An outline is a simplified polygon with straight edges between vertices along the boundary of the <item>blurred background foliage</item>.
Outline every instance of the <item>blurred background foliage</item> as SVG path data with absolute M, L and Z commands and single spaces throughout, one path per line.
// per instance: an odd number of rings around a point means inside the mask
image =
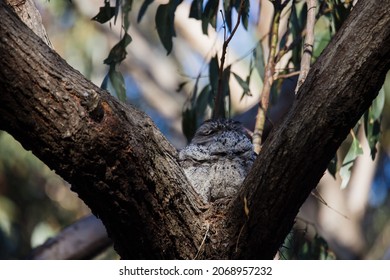
M 237 16 L 236 10 L 231 11 L 231 19 L 220 16 L 221 2 L 215 13 L 203 18 L 191 4 L 201 2 L 204 8 L 219 1 L 183 1 L 150 1 L 132 1 L 132 8 L 128 18 L 119 13 L 117 19 L 112 18 L 103 24 L 95 21 L 100 9 L 109 4 L 114 15 L 116 1 L 90 0 L 81 1 L 53 0 L 36 0 L 36 4 L 55 49 L 68 63 L 97 85 L 104 87 L 121 99 L 138 107 L 149 115 L 172 144 L 179 149 L 186 145 L 187 139 L 183 132 L 187 129 L 189 136 L 202 121 L 210 116 L 213 104 L 211 96 L 215 75 L 212 64 L 219 60 L 226 33 L 224 22 L 234 26 Z M 354 129 L 354 137 L 349 136 L 338 153 L 335 167 L 337 171 L 356 137 L 363 152 L 356 160 L 346 188 L 342 189 L 340 176 L 335 174 L 336 179 L 327 173 L 313 194 L 302 207 L 293 230 L 287 238 L 279 254 L 280 259 L 373 259 L 390 258 L 390 198 L 389 194 L 390 178 L 390 132 L 389 128 L 390 74 L 383 88 L 384 106 L 380 119 L 380 143 L 375 160 L 371 159 L 369 146 L 362 125 Z M 90 211 L 64 181 L 5 132 L 0 132 L 0 259 L 17 259 L 26 258 L 32 249 L 60 231 L 65 226 L 90 213 Z M 250 1 L 246 15 L 242 18 L 247 25 L 240 25 L 228 48 L 225 66 L 229 68 L 231 74 L 228 80 L 228 113 L 231 117 L 244 113 L 258 103 L 268 50 L 268 38 L 272 8 L 270 0 Z M 306 11 L 305 1 L 291 1 L 282 14 L 279 41 L 279 51 L 294 44 L 279 61 L 276 67 L 277 77 L 272 90 L 271 105 L 281 98 L 282 81 L 299 68 L 302 44 L 299 40 L 305 25 Z M 330 41 L 347 15 L 352 1 L 322 0 L 318 2 L 318 14 L 315 30 L 314 61 Z M 156 15 L 160 6 L 170 3 L 175 6 L 175 16 L 167 21 L 175 25 L 173 30 L 162 30 Z M 112 49 L 127 33 L 130 37 L 124 42 L 126 57 L 123 61 L 107 60 Z M 242 120 L 249 123 L 253 120 L 254 114 L 244 114 Z M 102 255 L 97 258 L 118 258 L 112 251 L 107 255 Z M 119 92 L 115 80 L 123 85 L 124 92 Z M 240 1 L 225 1 L 236 7 Z M 164 34 L 172 41 L 162 38 Z

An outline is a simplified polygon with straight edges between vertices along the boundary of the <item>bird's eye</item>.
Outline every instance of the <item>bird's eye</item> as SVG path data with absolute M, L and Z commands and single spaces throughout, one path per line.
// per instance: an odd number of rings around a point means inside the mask
M 212 134 L 213 130 L 207 130 L 203 132 L 204 135 L 208 135 Z

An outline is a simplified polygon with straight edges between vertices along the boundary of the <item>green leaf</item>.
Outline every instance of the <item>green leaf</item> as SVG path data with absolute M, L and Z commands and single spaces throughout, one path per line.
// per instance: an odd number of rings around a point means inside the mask
M 247 0 L 245 2 L 244 0 L 244 5 L 243 10 L 241 16 L 242 23 L 244 28 L 247 30 L 248 30 L 248 22 L 250 7 L 250 2 L 251 1 Z
M 130 26 L 130 13 L 132 9 L 132 5 L 133 1 L 131 0 L 125 0 L 125 2 L 122 7 L 123 18 L 124 24 L 123 22 L 123 27 L 125 31 L 126 32 L 127 32 Z
M 151 3 L 153 3 L 154 0 L 145 0 L 141 6 L 140 10 L 137 17 L 137 22 L 139 23 L 144 15 L 148 7 Z
M 115 70 L 112 67 L 109 72 L 109 78 L 116 95 L 120 101 L 125 102 L 126 100 L 126 93 L 125 84 L 123 76 L 120 72 Z
M 336 32 L 340 29 L 343 23 L 346 19 L 351 11 L 352 5 L 345 6 L 345 3 L 344 3 L 340 1 L 334 1 L 336 2 L 334 6 L 333 5 L 332 14 L 333 18 Z
M 105 4 L 104 6 L 99 8 L 99 13 L 91 19 L 103 24 L 104 23 L 110 20 L 115 14 L 115 7 L 111 7 L 110 5 L 110 1 L 105 1 L 104 4 Z
M 131 36 L 127 33 L 125 33 L 124 37 L 112 48 L 108 56 L 104 61 L 105 64 L 110 65 L 114 65 L 119 63 L 125 59 L 127 54 L 126 49 L 126 48 L 130 43 L 132 40 Z
M 224 69 L 223 72 L 223 77 L 222 83 L 223 101 L 220 105 L 223 113 L 223 117 L 230 116 L 231 108 L 230 92 L 230 88 L 229 84 L 231 71 L 231 65 L 230 65 Z M 226 100 L 228 100 L 228 106 L 226 106 Z M 227 109 L 227 113 L 226 111 Z
M 218 84 L 219 71 L 218 58 L 216 54 L 210 61 L 209 66 L 209 76 L 210 84 L 214 95 L 217 92 Z
M 202 18 L 203 0 L 193 0 L 192 4 L 191 4 L 189 17 L 192 18 L 199 20 Z
M 182 116 L 182 129 L 183 133 L 186 137 L 188 142 L 190 142 L 194 135 L 197 128 L 196 121 L 196 113 L 194 109 L 192 108 L 187 108 L 183 111 Z
M 206 5 L 204 11 L 202 15 L 202 28 L 203 34 L 208 34 L 208 24 L 211 24 L 215 29 L 216 25 L 216 19 L 218 8 L 219 1 L 217 0 L 209 0 Z
M 174 17 L 177 6 L 183 1 L 181 0 L 171 0 L 168 4 L 160 5 L 157 10 L 155 18 L 156 28 L 157 26 L 157 32 L 162 43 L 164 47 L 167 51 L 167 56 L 171 52 L 173 44 L 172 39 L 176 36 L 174 28 Z
M 384 87 L 382 87 L 379 92 L 377 97 L 374 100 L 370 108 L 371 109 L 369 109 L 373 119 L 378 120 L 380 119 L 384 107 L 385 99 L 385 92 Z
M 110 73 L 107 73 L 104 78 L 100 87 L 101 88 L 107 90 L 108 90 L 109 74 Z
M 292 62 L 295 67 L 295 69 L 299 69 L 301 60 L 302 47 L 302 31 L 305 27 L 305 25 L 307 14 L 307 7 L 306 2 L 301 9 L 301 13 L 298 13 L 297 8 L 298 5 L 292 5 L 292 9 L 290 18 L 291 18 L 289 26 L 289 30 L 291 31 L 292 37 L 293 42 L 297 42 L 296 46 L 293 48 L 292 53 L 292 59 L 291 57 Z
M 224 9 L 225 21 L 229 32 L 233 31 L 232 30 L 232 5 L 231 1 L 224 1 Z
M 201 123 L 203 121 L 206 109 L 207 109 L 208 105 L 210 105 L 210 92 L 211 88 L 210 85 L 206 85 L 201 91 L 197 99 L 195 108 L 197 119 L 197 123 Z
M 336 179 L 337 165 L 338 160 L 337 158 L 337 154 L 335 154 L 335 155 L 329 163 L 327 168 L 329 173 L 335 178 L 333 179 Z
M 350 148 L 345 157 L 339 172 L 342 180 L 341 187 L 341 189 L 344 189 L 347 185 L 349 181 L 351 174 L 351 169 L 356 159 L 359 155 L 363 154 L 363 151 L 359 141 L 358 141 L 356 137 L 353 137 L 353 141 Z
M 256 69 L 261 79 L 265 78 L 264 77 L 265 65 L 263 55 L 263 51 L 262 47 L 261 42 L 258 42 L 256 45 L 255 49 L 253 51 L 253 57 L 255 69 Z
M 376 156 L 377 150 L 376 145 L 380 138 L 380 120 L 384 105 L 385 95 L 383 86 L 377 97 L 373 102 L 371 106 L 365 114 L 364 117 L 364 121 L 366 136 L 371 152 L 371 156 L 373 160 Z
M 114 20 L 114 24 L 116 24 L 117 17 L 119 13 L 119 11 L 121 4 L 121 0 L 116 0 L 115 9 L 115 14 L 114 12 L 115 17 Z M 127 2 L 131 2 L 133 1 L 129 1 Z
M 328 28 L 325 28 L 330 24 L 328 20 L 324 17 L 320 17 L 316 23 L 316 24 L 314 47 L 313 55 L 316 59 L 318 57 L 329 43 L 331 39 L 332 35 L 332 31 Z
M 249 86 L 250 76 L 247 77 L 246 81 L 245 81 L 239 76 L 235 73 L 232 72 L 232 73 L 239 84 L 243 90 L 243 95 L 242 93 L 241 99 L 246 95 L 251 95 Z

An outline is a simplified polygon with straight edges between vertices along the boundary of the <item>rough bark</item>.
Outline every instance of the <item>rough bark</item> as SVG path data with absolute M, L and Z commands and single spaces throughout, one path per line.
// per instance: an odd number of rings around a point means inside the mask
M 235 257 L 240 258 L 272 258 L 291 228 L 301 205 L 316 186 L 341 143 L 377 95 L 383 83 L 390 66 L 390 1 L 359 1 L 342 27 L 312 68 L 294 103 L 293 107 L 281 125 L 271 133 L 255 163 L 251 173 L 246 178 L 245 185 L 231 210 L 232 215 L 236 214 L 234 221 L 241 219 L 243 227 L 239 241 L 240 245 Z M 243 213 L 243 197 L 248 201 L 249 216 L 245 217 Z M 238 237 L 238 231 L 230 235 Z
M 4 3 L 0 0 L 0 65 L 0 129 L 6 130 L 71 184 L 73 189 L 103 222 L 122 258 L 147 258 L 151 259 L 184 258 L 272 258 L 288 233 L 300 206 L 316 185 L 337 148 L 377 94 L 390 64 L 390 3 L 386 1 L 359 1 L 345 24 L 310 72 L 288 117 L 268 138 L 237 198 L 206 208 L 189 185 L 177 161 L 177 153 L 146 115 L 130 106 L 126 107 L 82 77 L 26 27 Z
M 104 223 L 118 253 L 124 258 L 193 258 L 203 237 L 199 206 L 202 206 L 188 184 L 182 171 L 176 161 L 177 153 L 158 130 L 147 115 L 131 107 L 125 107 L 104 91 L 95 86 L 67 64 L 16 17 L 10 8 L 1 1 L 0 14 L 2 21 L 0 29 L 1 84 L 2 92 L 0 98 L 0 128 L 6 130 L 61 176 L 72 184 L 72 188 Z

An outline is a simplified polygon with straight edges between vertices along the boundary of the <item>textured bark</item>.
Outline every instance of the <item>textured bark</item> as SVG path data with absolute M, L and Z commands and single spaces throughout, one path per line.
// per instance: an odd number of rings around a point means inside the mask
M 182 171 L 176 161 L 177 153 L 157 129 L 148 116 L 132 107 L 125 107 L 104 91 L 95 86 L 72 68 L 24 25 L 1 0 L 0 15 L 2 22 L 0 29 L 0 54 L 1 64 L 0 83 L 2 90 L 0 97 L 0 128 L 7 131 L 61 176 L 72 184 L 72 188 L 104 223 L 118 253 L 124 258 L 193 258 L 203 237 L 199 206 L 202 206 L 188 184 Z
M 240 258 L 272 258 L 291 228 L 301 205 L 316 186 L 341 143 L 377 95 L 383 83 L 390 66 L 390 1 L 359 1 L 342 27 L 321 55 L 310 71 L 304 84 L 299 91 L 293 107 L 284 121 L 271 133 L 255 163 L 251 173 L 247 177 L 244 186 L 231 211 L 235 221 L 242 220 L 243 228 L 239 241 L 240 245 L 235 257 Z M 247 200 L 249 216 L 243 215 L 243 198 Z M 239 236 L 237 232 L 231 236 Z
M 118 253 L 124 258 L 166 259 L 171 258 L 272 258 L 288 233 L 300 206 L 316 185 L 337 148 L 377 94 L 390 64 L 390 3 L 386 1 L 359 1 L 345 24 L 310 72 L 288 117 L 269 137 L 236 199 L 205 207 L 189 185 L 177 161 L 177 153 L 156 128 L 148 116 L 132 107 L 126 107 L 88 81 L 72 68 L 27 28 L 4 3 L 0 0 L 0 62 L 0 129 L 6 130 L 60 175 L 72 184 L 72 188 L 104 223 Z M 249 212 L 243 212 L 246 205 Z

